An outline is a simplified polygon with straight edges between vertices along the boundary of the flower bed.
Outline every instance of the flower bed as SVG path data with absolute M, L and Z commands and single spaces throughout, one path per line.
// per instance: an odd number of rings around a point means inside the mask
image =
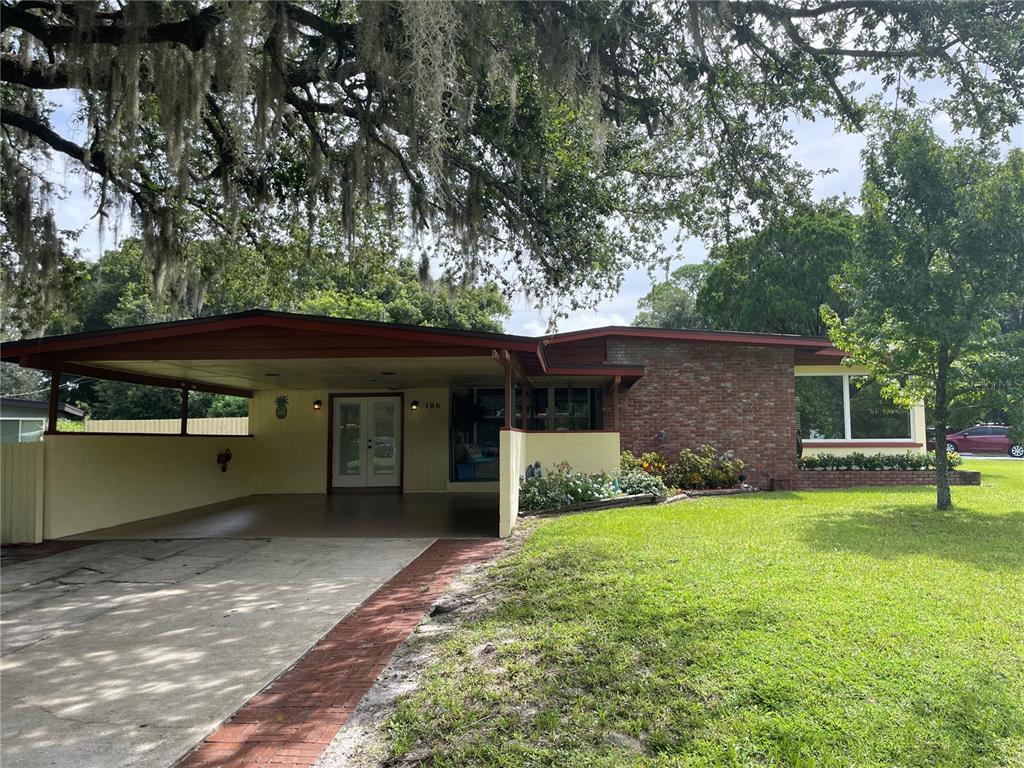
M 642 472 L 660 478 L 667 487 L 685 491 L 740 488 L 746 478 L 743 474 L 744 463 L 728 451 L 719 455 L 713 446 L 703 445 L 695 451 L 688 449 L 681 449 L 673 463 L 657 452 L 647 452 L 636 458 L 629 450 L 621 454 L 621 468 L 623 472 Z
M 604 505 L 608 502 L 619 503 L 646 503 L 667 496 L 667 490 L 660 478 L 637 470 L 626 471 L 615 477 L 604 474 L 594 474 L 574 473 L 566 462 L 562 462 L 547 473 L 535 474 L 521 481 L 519 493 L 519 513 L 537 513 L 585 508 L 581 505 Z

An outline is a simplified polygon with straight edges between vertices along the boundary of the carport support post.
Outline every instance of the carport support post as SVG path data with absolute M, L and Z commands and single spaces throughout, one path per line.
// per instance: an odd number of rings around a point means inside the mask
M 51 371 L 48 418 L 46 434 L 58 434 L 58 420 L 61 372 L 57 370 Z
M 513 426 L 514 396 L 512 364 L 506 360 L 505 365 L 505 428 L 510 430 Z
M 180 435 L 188 435 L 188 406 L 189 392 L 187 387 L 183 387 L 181 391 L 180 429 Z
M 620 429 L 620 405 L 619 400 L 621 381 L 621 376 L 614 376 L 612 384 L 612 408 L 613 430 L 619 433 Z

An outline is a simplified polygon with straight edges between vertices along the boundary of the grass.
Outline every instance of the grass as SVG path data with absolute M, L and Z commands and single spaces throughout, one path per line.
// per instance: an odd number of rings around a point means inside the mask
M 444 641 L 419 690 L 402 701 L 386 727 L 393 759 L 450 766 L 1024 766 L 1024 462 L 972 461 L 965 467 L 983 470 L 982 488 L 954 488 L 955 509 L 947 514 L 934 511 L 934 488 L 864 489 L 711 498 L 661 507 L 604 511 L 539 522 L 521 550 L 494 568 L 485 587 L 503 595 L 495 610 L 462 624 Z

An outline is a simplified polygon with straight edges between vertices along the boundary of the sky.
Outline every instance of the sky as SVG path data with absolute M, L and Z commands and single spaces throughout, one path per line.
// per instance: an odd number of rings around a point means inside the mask
M 795 141 L 791 154 L 800 163 L 815 174 L 811 187 L 813 199 L 818 200 L 834 196 L 858 196 L 861 184 L 860 153 L 865 144 L 865 136 L 840 131 L 835 122 L 828 119 L 813 121 L 795 119 L 792 123 Z M 58 227 L 84 231 L 78 242 L 86 256 L 95 259 L 102 250 L 115 245 L 115 228 L 124 236 L 131 233 L 131 224 L 126 214 L 116 228 L 110 226 L 101 239 L 95 216 L 96 204 L 83 189 L 82 178 L 69 171 L 59 155 L 53 161 L 54 178 L 68 189 L 66 198 L 54 201 Z M 634 269 L 627 272 L 617 296 L 602 301 L 595 309 L 577 311 L 557 323 L 560 332 L 611 325 L 629 325 L 636 315 L 638 302 L 651 288 L 651 278 L 645 270 Z M 541 335 L 548 332 L 549 311 L 535 309 L 522 295 L 511 298 L 512 314 L 504 323 L 506 332 L 525 335 Z M 58 92 L 52 96 L 57 107 L 51 119 L 56 131 L 81 142 L 83 129 L 74 119 L 75 106 L 70 92 Z M 693 237 L 684 241 L 673 256 L 671 268 L 687 263 L 695 263 L 706 259 L 708 245 Z M 945 115 L 936 116 L 935 129 L 947 141 L 955 135 Z M 945 90 L 941 83 L 927 83 L 920 86 L 919 95 L 924 99 L 940 95 Z M 1017 126 L 1008 146 L 1024 147 L 1024 127 Z M 671 239 L 676 232 L 669 230 L 666 237 Z

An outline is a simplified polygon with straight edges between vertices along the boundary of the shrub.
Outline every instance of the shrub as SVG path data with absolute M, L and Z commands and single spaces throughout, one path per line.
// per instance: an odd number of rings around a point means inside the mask
M 653 475 L 641 470 L 624 471 L 618 478 L 619 490 L 625 495 L 653 494 L 657 496 L 667 496 L 667 489 L 660 476 Z
M 826 453 L 801 458 L 798 463 L 799 469 L 850 470 L 904 470 L 908 471 L 923 470 L 935 470 L 936 459 L 934 451 L 926 453 L 916 453 L 908 451 L 906 453 L 890 455 L 880 453 L 867 455 L 856 451 L 846 455 Z M 949 468 L 954 469 L 962 464 L 962 459 L 958 453 L 950 453 L 947 458 Z
M 703 445 L 696 452 L 685 448 L 679 452 L 676 462 L 669 467 L 665 477 L 665 483 L 671 487 L 685 489 L 704 489 L 732 487 L 737 485 L 744 466 L 743 462 L 733 456 L 731 452 L 718 455 L 711 445 Z
M 668 460 L 659 453 L 654 451 L 644 453 L 639 457 L 634 456 L 629 450 L 622 452 L 620 459 L 620 469 L 622 473 L 637 471 L 642 471 L 648 474 L 663 478 L 668 468 Z
M 523 480 L 520 486 L 519 501 L 519 511 L 530 511 L 557 508 L 579 503 L 609 498 L 616 494 L 610 477 L 602 474 L 592 475 L 571 472 L 571 468 L 563 462 L 547 474 Z

